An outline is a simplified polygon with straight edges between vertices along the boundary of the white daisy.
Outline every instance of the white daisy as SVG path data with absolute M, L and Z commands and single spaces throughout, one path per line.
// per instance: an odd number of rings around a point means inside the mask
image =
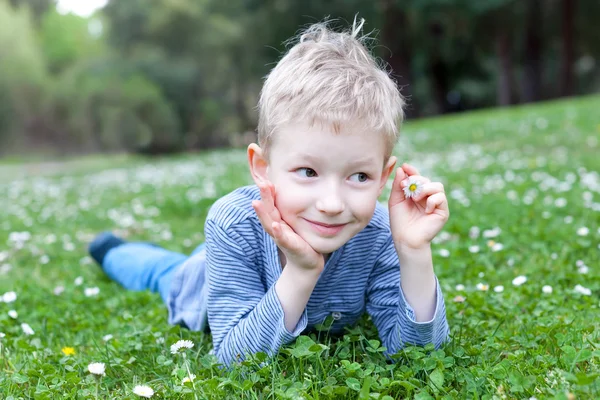
M 9 310 L 8 313 L 9 317 L 14 318 L 12 319 L 17 319 L 18 317 L 18 312 L 17 314 L 16 310 Z
M 154 392 L 152 388 L 148 386 L 144 385 L 136 385 L 133 390 L 133 393 L 141 397 L 149 398 L 153 396 Z
M 91 297 L 96 296 L 99 294 L 100 290 L 98 287 L 94 287 L 90 288 L 86 288 L 84 289 L 84 293 L 86 297 Z
M 457 303 L 461 303 L 465 301 L 466 299 L 465 297 L 461 295 L 458 295 L 454 297 L 453 301 Z
M 179 340 L 179 341 L 172 345 L 171 345 L 170 349 L 172 354 L 176 354 L 180 352 L 180 350 L 186 351 L 184 350 L 193 348 L 194 345 L 192 341 L 188 340 Z
M 2 332 L 0 332 L 0 338 L 4 338 L 5 336 L 6 335 Z
M 478 283 L 476 286 L 478 290 L 483 291 L 487 291 L 489 289 L 489 285 L 481 283 Z
M 588 266 L 584 264 L 578 268 L 578 272 L 581 274 L 588 274 L 589 270 L 589 268 Z
M 495 227 L 495 228 L 488 230 L 484 230 L 483 235 L 484 238 L 489 239 L 494 238 L 500 235 L 502 230 L 498 227 Z
M 439 251 L 439 255 L 442 257 L 446 258 L 450 256 L 450 254 L 449 250 L 445 249 L 440 249 Z
M 500 285 L 494 287 L 494 290 L 496 293 L 500 293 L 504 291 L 504 286 Z
M 105 376 L 105 364 L 103 363 L 99 363 L 95 362 L 97 363 L 90 363 L 88 366 L 88 371 L 92 374 L 100 376 Z
M 588 228 L 584 226 L 577 229 L 577 235 L 582 236 L 587 236 L 589 233 L 589 228 Z
M 590 296 L 591 294 L 591 290 L 588 288 L 582 287 L 584 286 L 577 284 L 574 289 L 577 293 L 579 293 L 583 295 Z
M 2 301 L 6 303 L 10 303 L 15 301 L 17 298 L 17 296 L 15 292 L 13 291 L 9 291 L 11 292 L 6 292 L 2 297 Z
M 471 247 L 470 245 L 468 249 L 470 253 L 478 253 L 480 250 L 479 246 L 475 245 L 472 245 Z
M 552 287 L 548 285 L 544 285 L 542 288 L 542 292 L 546 294 L 551 294 L 553 290 L 553 288 Z
M 496 243 L 491 246 L 491 250 L 494 252 L 501 251 L 503 248 L 504 247 L 502 243 Z
M 56 286 L 53 291 L 54 295 L 58 295 L 57 296 L 63 293 L 65 289 L 64 286 Z
M 520 286 L 526 282 L 528 277 L 520 275 L 522 276 L 518 276 L 512 280 L 512 284 L 515 286 Z
M 407 185 L 404 188 L 404 194 L 406 198 L 416 197 L 421 194 L 422 188 L 422 183 L 420 183 L 416 177 L 412 176 L 411 175 L 408 179 Z
M 102 337 L 103 341 L 107 342 L 108 341 L 112 339 L 113 339 L 113 335 L 112 334 L 108 334 Z
M 31 327 L 27 323 L 23 323 L 22 322 L 21 327 L 23 331 L 26 335 L 32 335 L 35 333 Z
M 194 381 L 196 379 L 196 375 L 194 374 L 190 374 L 190 375 L 183 378 L 182 383 L 183 384 Z
M 455 287 L 456 290 L 459 291 L 463 291 L 465 290 L 465 286 L 462 284 L 457 284 Z
M 79 276 L 74 280 L 74 284 L 77 286 L 80 286 L 83 282 L 84 281 L 83 277 Z

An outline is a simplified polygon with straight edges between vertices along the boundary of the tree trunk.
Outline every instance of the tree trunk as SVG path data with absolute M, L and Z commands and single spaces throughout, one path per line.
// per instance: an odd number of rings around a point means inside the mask
M 433 94 L 434 100 L 436 107 L 436 113 L 441 114 L 449 111 L 447 99 L 448 89 L 448 72 L 441 52 L 440 45 L 444 33 L 443 28 L 440 23 L 436 22 L 431 24 L 430 29 L 434 44 L 429 57 L 429 72 L 432 78 Z
M 385 60 L 392 69 L 392 76 L 396 81 L 407 103 L 405 111 L 407 118 L 416 117 L 420 114 L 418 104 L 413 94 L 411 66 L 412 51 L 410 47 L 410 32 L 408 18 L 406 12 L 395 5 L 395 1 L 391 0 L 381 0 L 379 4 L 383 16 L 382 41 L 382 45 L 390 51 L 384 55 Z
M 560 92 L 561 96 L 569 96 L 573 94 L 573 80 L 574 46 L 574 16 L 576 0 L 562 0 L 562 56 Z
M 532 102 L 541 100 L 542 74 L 542 32 L 541 4 L 540 0 L 529 0 L 526 19 L 524 59 L 524 69 L 522 85 L 524 102 Z
M 497 91 L 497 104 L 501 106 L 512 104 L 512 73 L 511 50 L 510 37 L 508 33 L 505 29 L 498 29 L 496 36 L 496 51 L 498 66 Z

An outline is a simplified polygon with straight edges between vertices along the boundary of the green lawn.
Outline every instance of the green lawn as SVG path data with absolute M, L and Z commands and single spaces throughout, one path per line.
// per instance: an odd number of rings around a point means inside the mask
M 279 398 L 310 399 L 484 398 L 489 399 L 600 398 L 600 96 L 517 108 L 492 110 L 406 123 L 396 152 L 400 159 L 416 165 L 422 173 L 445 183 L 452 217 L 434 244 L 435 269 L 444 291 L 452 340 L 439 351 L 409 346 L 399 353 L 395 364 L 385 363 L 374 327 L 367 318 L 341 338 L 330 338 L 326 332 L 301 338 L 266 365 L 261 354 L 229 371 L 223 371 L 209 354 L 211 337 L 167 325 L 166 310 L 157 294 L 126 291 L 107 279 L 86 255 L 86 243 L 100 230 L 113 229 L 132 239 L 153 241 L 175 251 L 190 252 L 203 238 L 203 221 L 213 200 L 250 181 L 243 149 L 159 159 L 115 156 L 85 158 L 49 164 L 19 164 L 13 161 L 0 166 L 0 298 L 0 395 L 1 399 L 138 398 L 132 391 L 136 385 L 149 385 L 155 392 L 154 398 L 245 399 Z M 185 358 L 171 355 L 170 346 L 182 338 L 195 343 Z M 106 375 L 97 379 L 87 369 L 91 362 L 105 363 Z M 187 362 L 195 382 L 182 384 Z M 73 347 L 74 355 L 64 355 L 63 347 Z M 34 333 L 26 335 L 27 323 Z

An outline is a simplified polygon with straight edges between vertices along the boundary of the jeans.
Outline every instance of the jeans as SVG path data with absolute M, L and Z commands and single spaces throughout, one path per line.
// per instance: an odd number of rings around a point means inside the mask
M 166 305 L 170 292 L 171 282 L 175 272 L 189 256 L 146 243 L 128 242 L 112 249 L 106 254 L 102 268 L 109 277 L 120 284 L 126 289 L 139 291 L 146 290 L 159 293 Z M 203 249 L 206 244 L 201 244 L 193 251 L 192 255 Z

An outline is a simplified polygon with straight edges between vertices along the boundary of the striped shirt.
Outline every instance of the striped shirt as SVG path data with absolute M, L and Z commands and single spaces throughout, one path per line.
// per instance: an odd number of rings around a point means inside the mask
M 289 332 L 284 325 L 284 312 L 275 291 L 275 285 L 282 271 L 276 244 L 262 227 L 251 204 L 252 200 L 261 199 L 257 186 L 248 186 L 240 188 L 218 200 L 210 209 L 205 226 L 206 247 L 188 259 L 175 274 L 168 303 L 170 323 L 183 325 L 193 330 L 204 330 L 209 325 L 217 358 L 226 365 L 244 358 L 246 353 L 264 352 L 271 355 L 276 353 L 280 347 L 293 341 L 296 337 L 313 329 L 328 317 L 332 317 L 331 333 L 338 334 L 344 332 L 344 327 L 354 325 L 366 310 L 378 330 L 382 344 L 387 348 L 386 355 L 394 354 L 406 344 L 424 345 L 432 342 L 437 348 L 447 339 L 449 332 L 442 292 L 436 277 L 436 308 L 433 318 L 426 322 L 416 322 L 414 311 L 406 301 L 401 288 L 399 260 L 392 241 L 387 208 L 378 203 L 373 217 L 366 227 L 329 257 L 297 326 Z

